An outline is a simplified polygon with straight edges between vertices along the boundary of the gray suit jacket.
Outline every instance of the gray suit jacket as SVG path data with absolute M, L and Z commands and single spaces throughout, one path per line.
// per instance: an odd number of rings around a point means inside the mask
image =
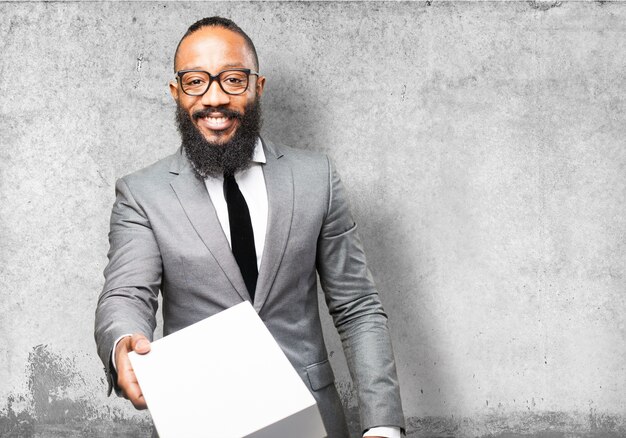
M 326 156 L 264 142 L 267 162 L 263 168 L 267 188 L 269 212 L 265 247 L 259 272 L 254 307 L 316 399 L 330 438 L 347 438 L 346 425 L 322 335 L 317 298 L 317 272 L 335 325 L 341 338 L 351 374 L 358 394 L 362 429 L 378 426 L 404 426 L 395 365 L 384 312 L 366 263 L 364 254 L 340 179 Z M 96 309 L 95 334 L 99 354 L 106 368 L 109 384 L 113 385 L 110 366 L 111 349 L 115 340 L 123 334 L 140 332 L 151 338 L 156 325 L 157 297 L 160 289 L 163 296 L 164 336 L 250 298 L 203 181 L 195 175 L 180 148 L 176 153 L 144 169 L 118 180 L 111 220 L 109 262 L 105 270 L 105 284 Z

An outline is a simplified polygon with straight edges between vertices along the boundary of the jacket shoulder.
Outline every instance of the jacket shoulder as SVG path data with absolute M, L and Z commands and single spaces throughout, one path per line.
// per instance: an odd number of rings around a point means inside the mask
M 174 153 L 155 162 L 143 168 L 119 178 L 130 187 L 139 187 L 148 186 L 155 188 L 163 184 L 168 184 L 175 175 L 178 174 L 180 166 L 184 159 L 180 149 Z
M 318 151 L 298 148 L 279 143 L 267 142 L 269 151 L 282 159 L 283 158 L 288 160 L 294 168 L 303 168 L 317 169 L 323 171 L 328 170 L 330 163 L 329 157 L 324 153 Z

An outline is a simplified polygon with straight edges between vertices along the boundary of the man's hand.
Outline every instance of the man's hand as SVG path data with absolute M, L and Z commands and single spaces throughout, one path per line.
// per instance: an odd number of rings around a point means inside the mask
M 123 338 L 117 343 L 115 354 L 115 362 L 118 376 L 117 383 L 126 399 L 130 400 L 136 409 L 146 409 L 147 406 L 130 361 L 128 357 L 129 352 L 134 351 L 139 354 L 147 354 L 150 350 L 150 342 L 143 334 L 136 334 Z

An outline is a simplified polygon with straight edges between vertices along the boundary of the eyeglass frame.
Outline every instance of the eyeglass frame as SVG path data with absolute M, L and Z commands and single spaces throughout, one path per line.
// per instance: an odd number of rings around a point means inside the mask
M 196 97 L 203 96 L 209 90 L 212 83 L 216 81 L 223 92 L 229 95 L 238 96 L 244 94 L 248 90 L 250 82 L 249 77 L 251 75 L 260 76 L 260 73 L 250 69 L 244 68 L 230 68 L 225 70 L 220 71 L 216 75 L 212 75 L 207 71 L 195 69 L 181 70 L 176 72 L 176 77 L 175 79 L 184 93 L 190 96 Z M 245 72 L 248 80 L 245 89 L 239 93 L 233 93 L 225 90 L 220 80 L 218 80 L 221 74 L 233 71 Z M 182 76 L 185 74 L 190 72 L 205 73 L 209 78 L 208 84 L 205 91 L 200 94 L 191 94 L 185 91 L 182 81 Z

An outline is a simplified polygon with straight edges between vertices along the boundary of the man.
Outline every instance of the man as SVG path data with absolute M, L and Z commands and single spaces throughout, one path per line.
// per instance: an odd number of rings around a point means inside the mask
M 180 42 L 175 55 L 176 80 L 170 83 L 170 91 L 177 104 L 177 120 L 183 146 L 175 154 L 118 181 L 111 220 L 109 263 L 105 270 L 105 285 L 96 310 L 95 338 L 111 385 L 140 409 L 147 407 L 127 357 L 130 351 L 147 354 L 154 329 L 159 289 L 163 295 L 164 335 L 169 334 L 245 300 L 249 300 L 315 397 L 330 438 L 349 436 L 323 340 L 318 312 L 316 271 L 319 275 L 331 315 L 340 335 L 359 399 L 361 423 L 365 436 L 398 437 L 404 425 L 394 362 L 384 312 L 367 267 L 341 182 L 326 157 L 260 140 L 260 101 L 266 79 L 258 73 L 258 60 L 252 40 L 233 22 L 222 17 L 205 18 L 191 26 Z

